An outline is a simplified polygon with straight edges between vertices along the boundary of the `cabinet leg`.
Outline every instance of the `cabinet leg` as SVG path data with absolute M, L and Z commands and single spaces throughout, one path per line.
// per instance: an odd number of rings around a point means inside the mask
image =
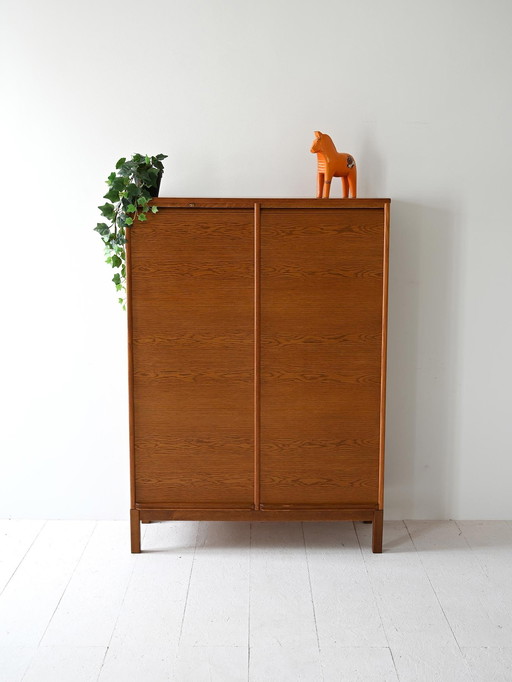
M 130 520 L 131 542 L 131 553 L 141 553 L 141 542 L 140 519 L 140 514 L 139 510 L 135 509 L 130 509 Z
M 373 553 L 382 553 L 383 537 L 383 510 L 376 510 L 374 514 L 372 532 L 372 549 Z

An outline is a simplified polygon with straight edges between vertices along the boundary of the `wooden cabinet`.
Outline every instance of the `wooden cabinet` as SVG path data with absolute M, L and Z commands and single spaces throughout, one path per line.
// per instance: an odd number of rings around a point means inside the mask
M 129 342 L 132 552 L 140 552 L 140 521 L 186 519 L 213 520 L 365 520 L 373 522 L 373 551 L 382 551 L 385 373 L 389 199 L 157 199 L 158 213 L 131 228 L 127 247 Z

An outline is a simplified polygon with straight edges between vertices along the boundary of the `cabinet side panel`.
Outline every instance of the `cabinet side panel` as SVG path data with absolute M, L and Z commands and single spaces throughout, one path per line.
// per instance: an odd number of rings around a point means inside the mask
M 384 221 L 382 210 L 327 209 L 283 210 L 262 210 L 261 266 L 261 501 L 263 506 L 297 505 L 377 507 L 378 503 L 382 342 L 383 260 Z
M 253 212 L 245 209 L 163 209 L 146 223 L 131 230 L 131 286 L 135 476 L 136 503 L 141 506 L 184 507 L 251 507 L 253 500 L 253 313 Z

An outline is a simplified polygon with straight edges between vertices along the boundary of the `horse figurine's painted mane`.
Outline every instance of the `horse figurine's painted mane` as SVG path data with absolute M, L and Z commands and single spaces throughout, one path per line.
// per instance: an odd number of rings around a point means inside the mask
M 330 136 L 315 130 L 315 139 L 310 151 L 317 154 L 317 198 L 328 198 L 330 193 L 330 186 L 333 177 L 340 177 L 342 186 L 342 198 L 348 197 L 356 198 L 357 174 L 355 160 L 351 155 L 337 152 L 336 148 Z

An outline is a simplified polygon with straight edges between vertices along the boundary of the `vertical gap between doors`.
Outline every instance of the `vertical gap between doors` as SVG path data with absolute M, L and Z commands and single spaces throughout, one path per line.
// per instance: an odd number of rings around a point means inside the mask
M 254 506 L 255 510 L 260 510 L 260 277 L 261 243 L 260 235 L 261 227 L 261 211 L 259 202 L 254 204 Z

